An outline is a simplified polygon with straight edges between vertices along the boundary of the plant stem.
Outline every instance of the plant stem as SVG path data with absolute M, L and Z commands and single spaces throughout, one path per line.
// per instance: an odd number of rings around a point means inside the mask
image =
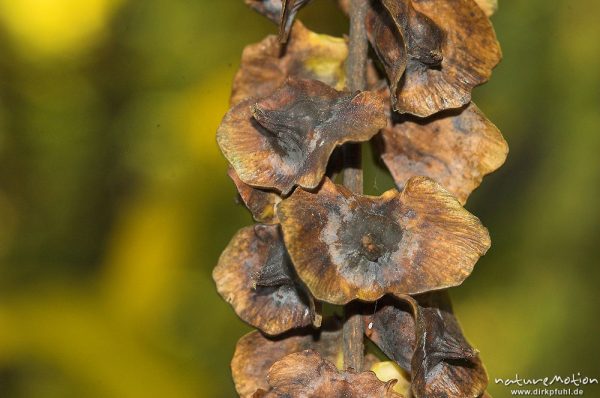
M 349 53 L 346 65 L 346 89 L 352 92 L 366 89 L 366 75 L 368 44 L 365 26 L 365 20 L 367 9 L 367 0 L 350 0 L 350 28 Z M 362 371 L 364 359 L 364 351 L 363 322 L 358 311 L 353 311 L 353 306 L 351 302 L 345 309 L 345 315 L 346 319 L 343 328 L 343 352 L 345 368 L 352 368 L 358 371 Z M 354 192 L 363 193 L 363 175 L 361 161 L 361 144 L 346 144 L 343 149 L 344 162 L 343 179 L 344 185 Z

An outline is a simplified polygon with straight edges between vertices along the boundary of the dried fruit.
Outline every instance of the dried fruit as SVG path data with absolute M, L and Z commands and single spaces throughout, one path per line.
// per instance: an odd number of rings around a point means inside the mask
M 460 326 L 453 314 L 447 292 L 441 291 L 418 296 L 415 300 L 407 296 L 400 299 L 387 298 L 380 303 L 379 308 L 372 316 L 365 317 L 365 322 L 369 324 L 368 337 L 399 365 L 412 374 L 412 390 L 415 398 L 453 398 L 478 397 L 483 394 L 488 382 L 487 375 L 476 350 L 471 347 L 463 336 Z M 400 329 L 394 328 L 401 325 Z
M 292 28 L 290 38 L 283 53 L 275 35 L 271 35 L 258 43 L 246 46 L 242 55 L 241 66 L 234 79 L 231 98 L 231 106 L 252 97 L 259 99 L 271 94 L 284 83 L 290 77 L 318 80 L 339 90 L 343 90 L 345 81 L 344 62 L 348 53 L 347 43 L 344 39 L 315 33 L 309 30 L 298 20 Z
M 384 65 L 389 64 L 389 59 L 396 59 L 389 53 L 402 48 L 398 37 L 402 37 L 406 50 L 406 69 L 400 82 L 398 78 L 399 71 L 386 67 L 392 95 L 392 103 L 396 111 L 426 117 L 443 110 L 462 107 L 470 101 L 472 89 L 488 80 L 493 69 L 501 59 L 501 52 L 493 29 L 489 20 L 481 8 L 472 0 L 382 0 L 390 18 L 384 17 L 382 12 L 375 7 L 371 17 L 379 17 L 379 23 L 372 22 L 366 25 L 371 28 L 371 42 Z M 385 39 L 374 34 L 381 24 L 385 24 L 388 30 L 395 30 L 400 36 L 387 35 Z M 401 68 L 401 62 L 395 62 Z
M 433 181 L 423 176 L 409 179 L 402 193 L 391 190 L 378 197 L 357 195 L 327 179 L 316 194 L 299 189 L 280 203 L 277 210 L 289 254 L 300 277 L 317 299 L 336 304 L 344 304 L 355 299 L 374 301 L 386 294 L 414 294 L 458 285 L 470 274 L 477 259 L 486 252 L 490 245 L 489 234 L 477 218 L 463 209 L 455 198 Z
M 405 72 L 407 63 L 407 50 L 405 41 L 403 35 L 396 27 L 394 22 L 388 12 L 380 2 L 370 2 L 371 6 L 367 14 L 366 23 L 366 27 L 369 39 L 388 77 L 390 85 L 389 91 L 392 93 L 398 92 L 402 78 Z
M 268 334 L 279 334 L 294 328 L 320 323 L 320 316 L 316 312 L 312 299 L 297 280 L 285 249 L 277 226 L 258 225 L 242 228 L 234 237 L 221 256 L 218 264 L 212 272 L 220 295 L 233 307 L 237 315 L 244 321 Z
M 298 329 L 277 337 L 269 337 L 255 331 L 244 336 L 238 341 L 231 365 L 234 380 L 237 392 L 243 397 L 248 397 L 258 390 L 266 390 L 270 388 L 267 379 L 267 373 L 273 364 L 289 354 L 309 349 L 317 351 L 326 359 L 336 364 L 341 355 L 342 345 L 341 334 L 342 336 L 341 322 L 334 318 L 329 318 L 323 324 L 319 330 L 307 329 Z M 368 370 L 377 360 L 370 355 L 366 358 L 364 370 Z
M 323 178 L 328 160 L 335 147 L 346 142 L 358 142 L 368 140 L 386 125 L 383 103 L 377 93 L 363 92 L 352 94 L 339 92 L 323 83 L 312 80 L 290 79 L 282 88 L 256 103 L 250 100 L 244 101 L 230 110 L 223 120 L 216 136 L 222 151 L 242 181 L 254 187 L 276 189 L 286 196 L 296 184 L 307 188 L 315 188 Z
M 235 184 L 241 199 L 252 215 L 255 221 L 266 224 L 278 224 L 279 221 L 275 211 L 275 206 L 281 201 L 281 197 L 275 192 L 267 190 L 263 190 L 255 188 L 241 181 L 237 175 L 234 169 L 230 167 L 228 170 L 228 174 Z
M 404 187 L 408 179 L 414 176 L 426 176 L 436 181 L 458 198 L 463 205 L 471 193 L 481 182 L 484 176 L 494 171 L 504 163 L 508 152 L 508 145 L 497 128 L 482 113 L 472 102 L 464 108 L 437 114 L 426 119 L 420 119 L 405 117 L 382 131 L 383 138 L 382 159 L 390 171 L 399 189 Z
M 373 372 L 365 372 L 357 373 L 351 369 L 344 372 L 338 371 L 334 364 L 324 358 L 318 353 L 312 350 L 306 350 L 288 355 L 274 364 L 269 371 L 268 380 L 272 390 L 261 396 L 272 398 L 303 397 L 360 398 L 366 397 L 375 398 L 401 398 L 401 396 L 393 391 L 394 381 L 384 383 L 378 379 Z
M 260 330 L 240 338 L 231 365 L 236 388 L 242 398 L 341 397 L 491 398 L 485 390 L 488 380 L 477 351 L 468 344 L 452 311 L 446 289 L 461 284 L 490 245 L 489 235 L 478 219 L 461 206 L 485 176 L 503 164 L 509 148 L 497 128 L 471 102 L 471 89 L 487 80 L 502 55 L 488 17 L 496 7 L 496 0 L 337 0 L 342 10 L 350 16 L 350 32 L 347 40 L 316 34 L 294 21 L 297 11 L 310 0 L 244 0 L 247 4 L 280 25 L 279 37 L 271 36 L 246 48 L 234 84 L 230 109 L 217 131 L 217 141 L 230 166 L 229 173 L 243 201 L 259 224 L 239 230 L 223 253 L 213 274 L 219 292 L 241 318 Z M 378 197 L 364 196 L 360 144 L 377 136 L 381 156 L 402 192 L 391 190 Z M 333 317 L 321 325 L 321 302 L 344 305 L 344 319 Z M 392 361 L 380 361 L 364 350 L 365 333 Z M 340 174 L 346 187 L 336 185 L 328 178 Z M 370 58 L 368 40 L 380 62 Z

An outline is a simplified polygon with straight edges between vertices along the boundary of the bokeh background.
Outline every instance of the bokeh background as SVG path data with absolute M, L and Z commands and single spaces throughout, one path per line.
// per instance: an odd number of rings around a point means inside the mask
M 252 222 L 249 214 L 234 201 L 235 192 L 214 139 L 215 130 L 228 107 L 229 88 L 244 46 L 276 31 L 273 25 L 235 0 L 0 0 L 0 397 L 234 397 L 228 366 L 237 338 L 249 330 L 217 295 L 210 274 L 220 252 L 237 229 Z M 509 158 L 502 170 L 487 178 L 466 206 L 491 229 L 494 245 L 465 284 L 451 293 L 468 338 L 480 349 L 492 378 L 519 375 L 535 377 L 577 373 L 600 378 L 599 276 L 600 208 L 600 3 L 595 0 L 504 0 L 493 20 L 505 56 L 489 84 L 475 90 L 475 101 L 501 129 L 512 147 Z M 299 15 L 311 29 L 340 36 L 348 26 L 332 0 L 317 0 Z M 392 186 L 384 171 L 370 167 L 366 171 L 367 192 L 378 193 Z M 497 397 L 509 396 L 507 389 L 491 384 L 490 391 Z M 599 387 L 587 387 L 585 396 L 600 396 Z

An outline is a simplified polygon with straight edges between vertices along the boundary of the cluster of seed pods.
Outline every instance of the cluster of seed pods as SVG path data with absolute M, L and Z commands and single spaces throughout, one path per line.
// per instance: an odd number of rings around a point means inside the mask
M 487 81 L 502 55 L 488 16 L 496 9 L 492 0 L 364 0 L 368 5 L 364 23 L 373 55 L 368 64 L 367 90 L 345 92 L 349 40 L 313 33 L 294 17 L 310 0 L 245 0 L 248 5 L 280 25 L 279 32 L 245 48 L 233 85 L 230 108 L 217 131 L 217 142 L 230 165 L 229 174 L 256 223 L 238 231 L 222 254 L 213 274 L 218 291 L 242 320 L 259 329 L 239 339 L 231 365 L 236 389 L 241 397 L 352 397 L 485 398 L 488 378 L 477 351 L 466 341 L 452 310 L 447 290 L 462 283 L 491 244 L 487 229 L 462 206 L 483 177 L 503 165 L 509 149 L 500 132 L 471 101 L 471 89 Z M 337 153 L 344 144 L 371 141 L 398 187 L 377 197 L 358 194 L 335 182 Z M 323 306 L 351 306 L 360 313 L 364 335 L 380 349 L 379 357 L 365 352 L 362 369 L 347 368 L 341 359 L 343 318 L 323 314 Z M 348 0 L 339 2 L 342 12 L 348 12 Z

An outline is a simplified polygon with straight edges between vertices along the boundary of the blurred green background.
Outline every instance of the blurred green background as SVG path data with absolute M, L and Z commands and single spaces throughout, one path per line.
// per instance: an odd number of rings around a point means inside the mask
M 237 229 L 252 222 L 249 214 L 234 202 L 235 192 L 214 139 L 215 130 L 228 107 L 229 88 L 244 45 L 258 41 L 276 28 L 237 0 L 0 0 L 0 397 L 233 397 L 234 393 L 228 366 L 237 338 L 248 330 L 217 295 L 210 274 L 220 252 Z M 505 56 L 489 84 L 475 90 L 475 101 L 502 130 L 512 149 L 505 167 L 485 180 L 466 206 L 491 230 L 494 245 L 462 287 L 452 292 L 466 334 L 481 351 L 492 378 L 519 375 L 537 377 L 580 372 L 600 378 L 599 263 L 600 220 L 600 3 L 595 0 L 504 0 L 493 20 Z M 348 25 L 331 0 L 317 0 L 299 15 L 312 30 L 341 35 Z M 366 189 L 373 194 L 391 186 L 384 171 L 368 168 Z M 497 397 L 509 396 L 507 389 L 491 384 L 490 391 Z M 600 396 L 600 387 L 586 387 L 586 396 Z

